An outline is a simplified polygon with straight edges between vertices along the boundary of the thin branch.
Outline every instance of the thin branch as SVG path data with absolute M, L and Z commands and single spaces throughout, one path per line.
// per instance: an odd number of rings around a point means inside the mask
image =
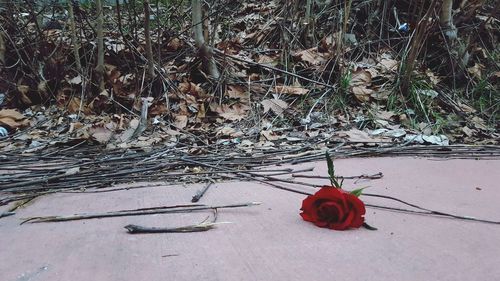
M 192 206 L 187 205 L 187 207 L 169 206 L 156 207 L 143 209 L 117 211 L 101 213 L 88 213 L 65 216 L 57 216 L 35 217 L 28 218 L 23 221 L 22 224 L 28 222 L 32 223 L 53 222 L 59 222 L 79 220 L 83 220 L 101 218 L 132 216 L 136 216 L 157 214 L 178 213 L 183 213 L 206 210 L 214 209 L 235 208 L 256 206 L 262 204 L 259 202 L 251 202 L 247 203 L 235 204 L 212 206 L 201 205 L 196 204 Z

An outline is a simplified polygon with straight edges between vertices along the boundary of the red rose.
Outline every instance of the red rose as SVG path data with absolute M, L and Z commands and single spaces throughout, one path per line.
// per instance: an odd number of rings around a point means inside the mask
M 358 228 L 362 226 L 364 222 L 365 206 L 363 202 L 356 196 L 341 189 L 330 186 L 324 186 L 313 195 L 310 195 L 305 199 L 303 201 L 300 214 L 305 221 L 311 222 L 318 226 L 338 230 L 344 230 L 350 228 Z

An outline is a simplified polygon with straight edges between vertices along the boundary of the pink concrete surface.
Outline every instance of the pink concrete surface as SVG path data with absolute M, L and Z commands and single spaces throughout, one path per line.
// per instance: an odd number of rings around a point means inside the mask
M 77 194 L 62 193 L 40 198 L 13 216 L 0 219 L 0 281 L 55 280 L 71 281 L 88 280 L 144 281 L 153 280 L 418 280 L 500 280 L 500 225 L 495 225 L 369 209 L 366 215 L 367 222 L 379 228 L 377 232 L 360 229 L 341 232 L 318 228 L 300 219 L 299 210 L 304 196 L 271 188 L 263 184 L 244 182 L 227 182 L 214 185 L 199 202 L 207 204 L 226 204 L 261 200 L 262 205 L 249 208 L 219 211 L 219 221 L 230 222 L 210 231 L 197 233 L 129 235 L 123 227 L 130 223 L 151 226 L 177 226 L 197 223 L 205 219 L 210 213 L 175 214 L 101 219 L 69 222 L 19 225 L 21 217 L 48 215 L 66 215 L 83 212 L 97 212 L 188 203 L 200 185 L 186 186 L 163 186 L 105 193 Z M 438 160 L 403 158 L 340 159 L 335 161 L 338 174 L 346 176 L 384 172 L 384 179 L 359 182 L 346 181 L 345 187 L 369 187 L 366 192 L 390 195 L 434 209 L 493 220 L 500 220 L 500 161 L 452 160 Z M 326 175 L 325 163 L 304 164 L 293 168 L 317 166 L 311 174 Z M 383 200 L 365 197 L 364 202 L 400 206 Z M 327 182 L 319 180 L 301 179 L 308 182 Z

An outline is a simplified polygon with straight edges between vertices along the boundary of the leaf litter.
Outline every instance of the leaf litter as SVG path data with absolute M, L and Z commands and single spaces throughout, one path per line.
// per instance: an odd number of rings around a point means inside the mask
M 228 34 L 217 34 L 214 44 L 217 63 L 224 66 L 226 75 L 222 81 L 212 81 L 201 67 L 192 39 L 172 28 L 155 29 L 159 36 L 153 36 L 153 44 L 162 60 L 156 63 L 158 77 L 150 81 L 144 78 L 144 28 L 136 27 L 137 39 L 124 39 L 117 32 L 105 32 L 106 91 L 100 92 L 88 78 L 95 71 L 89 66 L 83 74 L 74 70 L 74 57 L 68 56 L 71 45 L 69 30 L 47 30 L 41 40 L 33 24 L 28 22 L 18 34 L 11 34 L 18 41 L 25 36 L 41 49 L 53 48 L 51 56 L 40 54 L 47 61 L 40 77 L 36 71 L 29 71 L 16 65 L 1 70 L 4 81 L 0 82 L 0 91 L 4 97 L 0 103 L 0 148 L 2 159 L 30 161 L 37 155 L 56 155 L 58 151 L 88 149 L 93 161 L 101 159 L 92 149 L 103 149 L 103 154 L 154 157 L 166 151 L 187 155 L 214 157 L 224 151 L 234 156 L 252 154 L 258 158 L 264 151 L 278 156 L 269 158 L 277 163 L 289 155 L 311 151 L 323 151 L 342 144 L 342 149 L 331 153 L 350 155 L 351 150 L 363 148 L 376 155 L 378 148 L 400 148 L 415 143 L 414 154 L 421 152 L 432 154 L 426 145 L 457 147 L 458 152 L 467 151 L 461 144 L 498 145 L 499 135 L 494 120 L 469 99 L 453 99 L 444 83 L 450 78 L 438 67 L 427 65 L 415 70 L 418 82 L 411 97 L 404 97 L 396 90 L 403 58 L 395 45 L 363 53 L 364 40 L 360 30 L 343 40 L 340 32 L 333 33 L 318 26 L 316 44 L 283 44 L 281 29 L 299 33 L 298 27 L 276 19 L 288 7 L 277 1 L 237 2 L 234 7 L 219 7 L 220 13 L 228 15 Z M 486 48 L 477 45 L 477 55 L 464 72 L 474 84 L 484 81 L 498 81 L 498 70 L 487 76 L 488 59 L 483 54 Z M 58 171 L 67 179 L 93 171 L 89 166 Z M 140 134 L 142 97 L 151 97 L 144 130 Z M 90 36 L 80 42 L 82 50 L 92 50 L 95 44 Z M 43 190 L 48 190 L 62 184 L 49 179 Z M 414 98 L 414 103 L 393 105 L 397 100 Z M 486 28 L 494 29 L 499 23 L 488 21 Z M 350 19 L 353 23 L 364 19 L 354 14 Z M 348 73 L 342 90 L 341 73 Z M 162 178 L 155 175 L 144 175 L 143 179 Z M 187 30 L 191 23 L 179 21 Z M 404 39 L 395 39 L 396 44 L 405 43 Z M 477 22 L 485 22 L 489 17 L 479 18 Z M 110 172 L 108 185 L 115 176 Z M 22 78 L 14 75 L 22 72 L 26 74 Z M 235 169 L 244 164 L 229 165 Z M 354 5 L 361 5 L 361 1 L 353 1 Z

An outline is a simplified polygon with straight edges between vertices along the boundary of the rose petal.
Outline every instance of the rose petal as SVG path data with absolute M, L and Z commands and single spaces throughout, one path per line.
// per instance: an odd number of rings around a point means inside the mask
M 363 217 L 366 212 L 366 209 L 364 204 L 359 198 L 352 194 L 349 193 L 345 195 L 348 202 L 352 213 L 355 215 L 350 225 L 350 227 L 354 228 L 358 228 L 361 227 L 364 222 L 364 217 Z
M 344 195 L 346 199 L 346 201 L 348 201 L 350 206 L 358 211 L 360 215 L 364 215 L 366 212 L 365 206 L 363 202 L 356 196 L 350 193 L 345 193 Z
M 312 217 L 309 213 L 303 212 L 301 212 L 300 215 L 303 219 L 303 220 L 311 222 L 314 222 L 315 221 L 313 217 L 313 215 Z
M 331 201 L 327 201 L 323 203 L 318 207 L 318 217 L 320 220 L 325 221 L 329 223 L 336 223 L 342 221 L 345 214 L 343 209 L 341 205 L 335 202 Z
M 343 206 L 347 207 L 346 201 L 343 195 L 343 193 L 341 189 L 336 188 L 329 186 L 323 186 L 322 188 L 313 195 L 317 200 L 319 199 L 323 199 L 333 201 L 341 201 Z
M 324 221 L 315 221 L 314 224 L 319 227 L 324 227 L 322 228 L 328 227 L 329 223 L 328 223 Z
M 348 229 L 351 225 L 352 222 L 355 217 L 355 213 L 350 211 L 344 221 L 340 223 L 336 223 L 330 224 L 329 228 L 331 229 L 338 230 L 344 230 Z
M 309 195 L 303 200 L 301 210 L 304 211 L 300 214 L 304 220 L 312 222 L 314 222 L 318 220 L 316 207 L 315 204 L 316 199 L 315 199 L 313 195 Z
M 350 225 L 351 228 L 358 228 L 362 226 L 364 222 L 364 217 L 360 216 L 361 215 L 354 214 L 354 212 L 353 211 L 354 217 Z

